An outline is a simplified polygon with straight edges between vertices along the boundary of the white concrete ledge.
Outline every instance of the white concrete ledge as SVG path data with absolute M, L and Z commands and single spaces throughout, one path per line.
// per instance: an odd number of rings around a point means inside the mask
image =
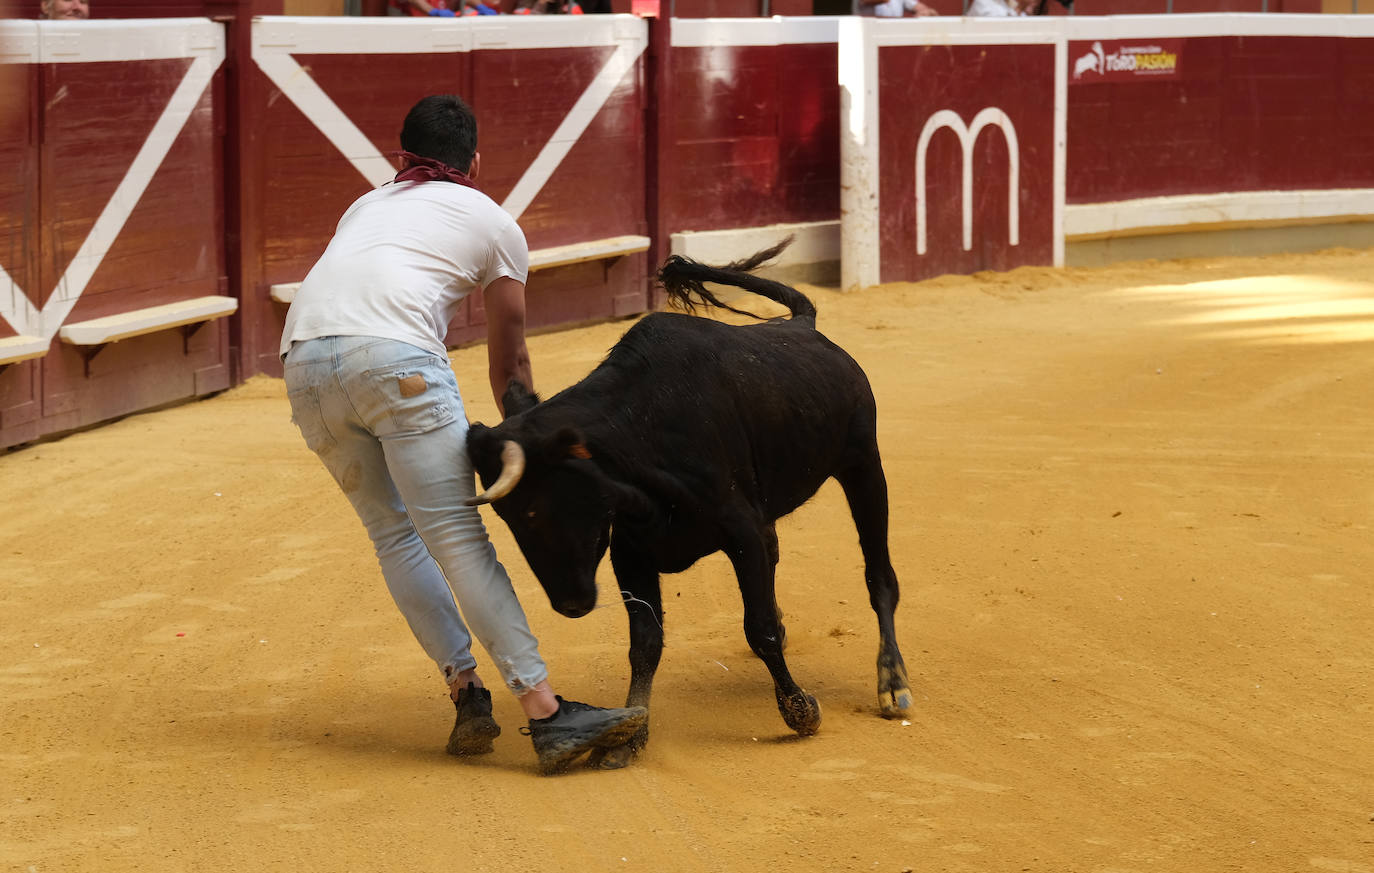
M 612 258 L 647 251 L 650 245 L 650 237 L 638 235 L 626 235 L 530 251 L 530 272 L 584 262 Z M 299 282 L 274 284 L 269 287 L 269 295 L 272 300 L 290 305 L 300 286 Z
M 534 271 L 589 261 L 622 256 L 649 250 L 650 242 L 649 236 L 627 235 L 531 251 L 530 256 L 530 270 Z
M 50 341 L 39 337 L 19 335 L 0 339 L 0 367 L 14 363 L 44 356 L 49 349 Z
M 1276 224 L 1300 224 L 1336 221 L 1374 221 L 1374 188 L 1321 190 L 1261 191 L 1158 197 L 1090 204 L 1066 205 L 1064 217 L 1064 233 L 1071 240 L 1086 240 L 1126 236 Z
M 174 327 L 207 321 L 229 315 L 236 311 L 238 303 L 235 298 L 224 296 L 207 296 L 64 325 L 58 335 L 64 343 L 80 346 L 97 346 Z
M 672 233 L 670 240 L 670 253 L 713 264 L 726 263 L 739 260 L 775 244 L 788 235 L 795 235 L 794 241 L 771 265 L 779 267 L 840 261 L 841 242 L 840 221 L 828 221 L 778 224 L 768 226 L 720 230 Z

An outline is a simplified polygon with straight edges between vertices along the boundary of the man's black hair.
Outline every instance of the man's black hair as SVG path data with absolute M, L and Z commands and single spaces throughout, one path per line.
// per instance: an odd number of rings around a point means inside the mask
M 477 124 L 473 112 L 463 100 L 453 95 L 432 95 L 422 99 L 414 105 L 405 118 L 400 135 L 401 148 L 417 155 L 438 160 L 462 172 L 468 171 L 477 148 Z

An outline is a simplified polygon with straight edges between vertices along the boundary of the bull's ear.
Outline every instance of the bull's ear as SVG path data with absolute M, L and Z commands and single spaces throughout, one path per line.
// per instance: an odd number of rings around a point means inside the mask
M 506 418 L 522 413 L 541 403 L 539 396 L 518 380 L 511 378 L 502 397 L 502 410 Z
M 581 432 L 575 428 L 565 427 L 555 433 L 547 446 L 547 455 L 551 461 L 556 462 L 569 458 L 584 459 L 590 459 L 592 455 L 586 444 L 585 438 Z

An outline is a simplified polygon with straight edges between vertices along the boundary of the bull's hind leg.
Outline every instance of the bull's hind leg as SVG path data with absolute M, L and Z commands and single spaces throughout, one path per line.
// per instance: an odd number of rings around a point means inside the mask
M 911 707 L 912 699 L 906 667 L 896 641 L 894 615 L 899 598 L 898 580 L 891 563 L 888 540 L 889 509 L 887 484 L 875 440 L 868 440 L 859 460 L 836 477 L 844 490 L 858 534 L 865 563 L 865 578 L 872 607 L 878 619 L 880 641 L 877 662 L 877 690 L 881 714 L 888 718 L 900 717 Z
M 727 553 L 735 569 L 744 607 L 744 631 L 751 649 L 764 663 L 774 680 L 776 702 L 786 724 L 799 735 L 808 736 L 818 732 L 822 712 L 816 699 L 801 688 L 790 675 L 783 653 L 785 636 L 775 598 L 776 537 L 771 526 L 741 525 L 730 532 L 731 540 Z
M 765 531 L 765 544 L 769 561 L 776 579 L 776 567 L 779 562 L 780 554 L 775 524 L 769 523 Z M 785 625 L 783 622 L 784 614 L 774 599 L 773 609 L 777 618 L 781 648 L 785 651 L 787 647 L 787 634 Z
M 631 679 L 626 705 L 649 707 L 653 679 L 661 657 L 664 635 L 659 574 L 642 556 L 627 553 L 613 542 L 611 552 L 612 562 L 629 621 Z M 649 735 L 648 721 L 624 745 L 605 750 L 596 750 L 588 757 L 587 766 L 605 769 L 624 768 L 647 743 Z

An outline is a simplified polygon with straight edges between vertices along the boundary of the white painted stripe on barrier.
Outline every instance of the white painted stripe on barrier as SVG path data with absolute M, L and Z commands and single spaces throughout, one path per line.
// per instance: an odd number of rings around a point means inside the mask
M 770 264 L 781 267 L 839 261 L 841 257 L 840 220 L 781 224 L 723 230 L 672 233 L 670 239 L 670 252 L 707 263 L 725 263 L 741 259 L 775 244 L 791 234 L 795 241 Z
M 1374 37 L 1374 16 L 1366 15 L 1245 13 L 1216 14 L 1191 14 L 1057 17 L 1053 20 L 1066 38 L 1072 40 L 1248 36 L 1299 37 Z
M 1066 19 L 1041 17 L 1020 19 L 995 18 L 931 17 L 895 20 L 887 19 L 866 19 L 878 23 L 881 27 L 874 27 L 871 38 L 877 46 L 929 45 L 996 45 L 1049 44 L 1062 37 L 1055 23 Z
M 575 103 L 543 148 L 502 203 L 502 207 L 511 215 L 518 220 L 586 129 L 629 70 L 633 67 L 647 46 L 647 29 L 640 29 L 633 37 L 621 41 L 615 51 Z
M 1348 218 L 1353 221 L 1374 221 L 1374 189 L 1338 189 L 1332 190 L 1263 191 L 1159 197 L 1066 206 L 1064 218 L 1064 232 L 1070 239 L 1136 235 L 1152 230 L 1156 232 L 1202 230 L 1209 225 L 1278 223 Z
M 672 19 L 671 46 L 684 48 L 759 46 L 828 43 L 838 42 L 839 23 L 850 16 L 812 16 L 780 17 L 765 19 L 719 18 L 694 18 Z
M 879 284 L 879 178 L 877 71 L 877 47 L 870 34 L 878 20 L 854 16 L 839 23 L 838 67 L 841 108 L 841 173 L 841 286 L 843 290 L 853 290 Z M 883 25 L 901 23 L 882 21 Z
M 253 19 L 253 57 L 258 60 L 270 54 L 408 54 L 455 52 L 497 48 L 518 49 L 571 48 L 617 45 L 632 32 L 647 33 L 645 22 L 633 15 L 576 16 L 475 16 L 459 18 L 343 18 L 266 16 Z
M 286 97 L 302 112 L 374 188 L 394 179 L 397 167 L 376 148 L 370 140 L 320 87 L 291 55 L 271 53 L 257 57 L 255 45 L 255 55 L 259 68 Z
M 1124 39 L 1243 36 L 1374 38 L 1374 15 L 1297 14 L 1174 14 L 1118 16 L 1068 16 L 1019 18 L 969 18 L 950 16 L 880 21 L 882 27 L 872 34 L 877 45 L 928 45 L 1053 43 L 1057 40 Z M 796 19 L 759 20 L 752 25 L 759 31 L 755 36 L 742 29 L 740 38 L 731 37 L 729 19 L 701 19 L 712 26 L 674 21 L 673 45 L 764 45 L 784 42 L 823 41 L 817 28 L 814 40 L 771 39 L 766 28 L 787 25 Z
M 39 334 L 49 340 L 57 333 L 106 255 L 204 93 L 222 59 L 222 54 L 218 57 L 198 57 L 194 59 L 118 186 L 65 271 L 57 286 L 40 313 Z
M 1050 42 L 1059 38 L 1072 40 L 1167 38 L 1244 36 L 1374 38 L 1374 16 L 1362 15 L 1306 14 L 1171 14 L 1167 15 L 1075 16 L 988 19 L 984 18 L 941 17 L 882 21 L 885 27 L 874 36 L 880 45 L 897 44 L 1010 44 L 1030 42 Z
M 37 63 L 39 55 L 38 21 L 0 20 L 0 64 L 17 63 Z
M 1063 219 L 1066 202 L 1067 171 L 1066 167 L 1067 145 L 1068 83 L 1068 40 L 1058 40 L 1055 44 L 1055 62 L 1056 66 L 1054 91 L 1053 166 L 1052 262 L 1054 267 L 1063 267 L 1065 263 L 1065 236 Z
M 38 331 L 38 311 L 21 287 L 15 282 L 1 264 L 0 267 L 0 316 L 17 334 L 28 334 Z
M 39 63 L 79 63 L 152 60 L 202 57 L 223 58 L 225 49 L 224 25 L 205 19 L 159 19 L 74 21 L 37 21 Z
M 471 50 L 474 28 L 466 19 L 413 18 L 401 17 L 336 18 L 263 16 L 253 20 L 253 57 L 260 62 L 264 56 L 275 54 L 415 54 L 439 52 L 462 52 Z

